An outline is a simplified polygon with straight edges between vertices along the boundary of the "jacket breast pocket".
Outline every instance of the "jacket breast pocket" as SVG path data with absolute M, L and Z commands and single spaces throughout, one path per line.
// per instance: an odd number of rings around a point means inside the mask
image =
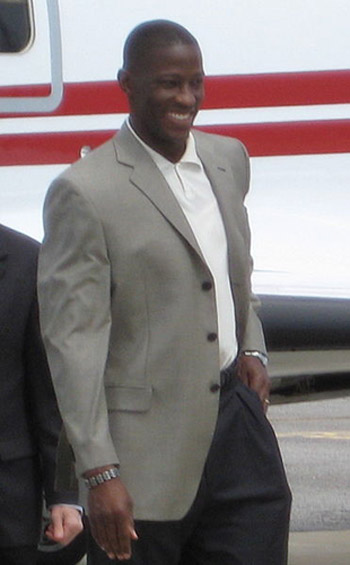
M 150 386 L 145 387 L 119 386 L 106 386 L 105 390 L 106 394 L 107 407 L 109 411 L 119 411 L 142 412 L 146 412 L 151 408 L 152 398 L 152 387 Z

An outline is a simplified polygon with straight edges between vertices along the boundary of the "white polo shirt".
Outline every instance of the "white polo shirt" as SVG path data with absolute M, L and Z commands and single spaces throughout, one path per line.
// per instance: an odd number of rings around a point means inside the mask
M 190 133 L 184 155 L 177 163 L 173 163 L 151 148 L 137 135 L 128 120 L 127 122 L 128 127 L 152 158 L 167 182 L 179 204 L 188 222 L 197 241 L 207 265 L 211 272 L 214 282 L 218 321 L 218 333 L 220 357 L 220 368 L 223 369 L 230 365 L 236 356 L 238 347 L 237 343 L 234 304 L 229 280 L 227 238 L 218 204 L 203 166 L 197 154 L 193 135 Z

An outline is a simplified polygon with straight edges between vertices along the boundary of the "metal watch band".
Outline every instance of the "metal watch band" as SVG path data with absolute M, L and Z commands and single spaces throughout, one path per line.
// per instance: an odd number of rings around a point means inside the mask
M 248 356 L 255 357 L 260 360 L 264 367 L 266 367 L 268 363 L 268 356 L 263 353 L 262 352 L 253 350 L 254 351 L 242 351 L 243 355 Z
M 93 475 L 88 478 L 84 479 L 85 484 L 88 489 L 91 489 L 96 487 L 99 485 L 112 479 L 120 477 L 120 472 L 118 468 L 117 467 L 113 467 L 109 469 L 95 475 Z

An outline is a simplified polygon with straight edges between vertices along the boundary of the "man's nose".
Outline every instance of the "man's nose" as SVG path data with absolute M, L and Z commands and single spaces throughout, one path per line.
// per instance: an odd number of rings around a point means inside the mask
M 196 97 L 194 92 L 190 85 L 186 84 L 182 85 L 177 94 L 176 98 L 178 102 L 185 106 L 190 107 L 194 106 L 196 103 Z

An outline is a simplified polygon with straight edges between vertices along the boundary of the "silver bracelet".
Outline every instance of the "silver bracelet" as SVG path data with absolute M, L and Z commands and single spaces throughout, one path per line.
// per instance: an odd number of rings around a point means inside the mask
M 263 366 L 266 367 L 268 363 L 268 359 L 267 355 L 259 351 L 253 350 L 251 351 L 243 351 L 242 354 L 246 356 L 257 357 L 255 358 L 259 359 Z
M 93 475 L 88 478 L 84 479 L 85 484 L 88 489 L 92 489 L 103 483 L 116 478 L 120 477 L 120 472 L 118 468 L 116 467 L 111 467 L 111 468 L 95 475 Z

